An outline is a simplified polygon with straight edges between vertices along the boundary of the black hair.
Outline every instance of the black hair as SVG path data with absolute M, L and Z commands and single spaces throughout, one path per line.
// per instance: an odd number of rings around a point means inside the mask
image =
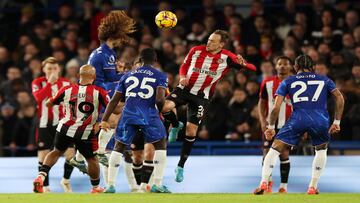
M 143 49 L 140 53 L 140 59 L 143 63 L 147 64 L 151 64 L 155 62 L 157 60 L 157 56 L 155 50 L 151 48 L 147 48 Z
M 274 61 L 275 63 L 275 64 L 280 60 L 286 60 L 292 65 L 293 64 L 292 60 L 288 57 L 283 55 L 279 55 L 281 56 L 276 57 Z
M 303 71 L 307 69 L 308 70 L 311 72 L 314 72 L 314 69 L 315 63 L 309 55 L 302 55 L 298 56 L 295 60 L 295 65 L 297 68 L 297 73 L 300 69 L 301 70 Z

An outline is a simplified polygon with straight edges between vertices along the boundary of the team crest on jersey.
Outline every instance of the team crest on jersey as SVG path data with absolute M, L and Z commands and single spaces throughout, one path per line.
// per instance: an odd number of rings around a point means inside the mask
M 218 64 L 220 64 L 224 62 L 225 61 L 221 58 L 220 57 L 217 61 Z
M 176 98 L 177 98 L 177 95 L 175 94 L 171 94 L 171 97 Z
M 109 60 L 109 64 L 111 65 L 115 64 L 115 56 L 114 55 L 110 55 Z

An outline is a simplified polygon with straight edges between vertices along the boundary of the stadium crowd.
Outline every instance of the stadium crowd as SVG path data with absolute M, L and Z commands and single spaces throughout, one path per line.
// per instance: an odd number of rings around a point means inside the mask
M 285 55 L 294 60 L 296 56 L 302 53 L 310 55 L 316 63 L 316 73 L 327 75 L 335 81 L 338 88 L 343 92 L 346 101 L 341 135 L 335 136 L 334 140 L 360 140 L 360 27 L 359 4 L 354 1 L 337 0 L 328 5 L 325 0 L 285 0 L 280 4 L 274 4 L 270 1 L 253 0 L 249 7 L 250 15 L 246 16 L 239 12 L 235 4 L 222 5 L 214 0 L 192 1 L 157 1 L 134 1 L 129 1 L 128 14 L 136 20 L 138 29 L 129 45 L 117 51 L 120 66 L 134 63 L 140 50 L 149 47 L 155 48 L 159 54 L 157 67 L 168 73 L 170 90 L 178 85 L 178 70 L 191 46 L 205 43 L 210 33 L 217 29 L 223 29 L 229 31 L 231 42 L 227 48 L 237 54 L 241 54 L 248 61 L 256 65 L 259 70 L 255 73 L 235 71 L 219 83 L 202 126 L 197 134 L 201 140 L 243 140 L 247 141 L 261 140 L 260 125 L 258 121 L 257 103 L 261 81 L 266 77 L 275 74 L 273 61 L 276 56 Z M 15 0 L 1 3 L 0 28 L 0 124 L 1 135 L 0 146 L 8 147 L 4 155 L 8 155 L 20 146 L 34 153 L 26 151 L 16 153 L 17 156 L 35 156 L 36 118 L 36 106 L 30 90 L 31 81 L 42 74 L 41 62 L 46 57 L 53 56 L 59 61 L 63 70 L 63 76 L 74 82 L 78 81 L 78 70 L 81 65 L 86 64 L 91 51 L 98 46 L 97 28 L 101 19 L 116 6 L 109 0 L 96 1 L 92 0 L 76 1 L 51 1 L 52 7 L 39 1 L 34 0 L 30 2 Z M 178 23 L 174 29 L 158 29 L 154 22 L 154 17 L 159 10 L 172 10 L 177 15 Z M 185 112 L 178 109 L 179 117 L 185 119 Z M 333 109 L 331 101 L 328 109 Z

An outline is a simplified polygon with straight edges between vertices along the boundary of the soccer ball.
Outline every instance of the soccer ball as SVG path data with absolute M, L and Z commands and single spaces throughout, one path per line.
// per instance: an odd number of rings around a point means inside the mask
M 156 25 L 160 28 L 172 28 L 176 26 L 177 22 L 177 18 L 175 14 L 170 11 L 161 11 L 156 15 L 155 20 Z

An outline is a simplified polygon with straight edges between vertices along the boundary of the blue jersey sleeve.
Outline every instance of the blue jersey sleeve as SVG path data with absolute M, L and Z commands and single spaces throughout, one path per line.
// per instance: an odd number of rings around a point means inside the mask
M 125 81 L 127 77 L 125 76 L 127 75 L 123 75 L 120 80 L 116 88 L 116 91 L 122 93 L 126 93 Z
M 280 84 L 277 90 L 276 91 L 275 95 L 285 96 L 284 97 L 288 94 L 287 88 L 286 81 L 286 80 L 283 80 Z
M 165 87 L 163 88 L 168 88 L 168 80 L 166 75 L 164 74 L 160 74 L 158 82 L 158 86 Z
M 327 78 L 326 83 L 326 85 L 328 92 L 331 92 L 336 89 L 336 85 L 335 84 L 331 79 Z
M 104 83 L 105 81 L 104 77 L 104 73 L 102 69 L 103 65 L 101 58 L 100 58 L 94 53 L 92 53 L 88 61 L 88 64 L 92 65 L 95 69 L 96 71 L 96 78 L 94 82 L 94 85 L 101 87 L 104 89 L 106 89 L 106 87 Z

